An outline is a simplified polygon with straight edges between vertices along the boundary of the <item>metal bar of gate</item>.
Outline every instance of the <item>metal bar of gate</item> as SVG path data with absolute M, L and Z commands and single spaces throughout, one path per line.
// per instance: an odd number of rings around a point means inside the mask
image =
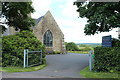
M 25 69 L 26 65 L 26 49 L 24 49 L 24 66 L 23 66 Z
M 28 66 L 28 54 L 29 50 L 28 49 L 26 50 L 27 54 L 27 68 Z
M 40 55 L 41 53 L 40 58 L 40 64 L 42 64 L 42 50 L 40 50 Z

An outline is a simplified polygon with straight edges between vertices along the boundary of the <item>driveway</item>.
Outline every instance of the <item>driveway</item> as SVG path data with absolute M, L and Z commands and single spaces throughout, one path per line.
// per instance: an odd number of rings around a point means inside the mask
M 83 69 L 84 67 L 88 66 L 88 54 L 81 54 L 70 53 L 66 54 L 52 55 L 48 55 L 46 56 L 47 60 L 47 65 L 48 65 L 47 67 L 43 69 L 38 71 L 28 72 L 23 72 L 11 73 L 7 73 L 3 72 L 2 77 L 5 78 L 82 78 L 82 76 L 80 76 L 79 71 Z

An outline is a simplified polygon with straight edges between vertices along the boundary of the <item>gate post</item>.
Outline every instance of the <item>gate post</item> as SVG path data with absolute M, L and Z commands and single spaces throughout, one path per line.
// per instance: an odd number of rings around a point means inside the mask
M 40 50 L 40 55 L 41 53 L 40 58 L 40 64 L 42 64 L 42 50 Z
M 23 66 L 25 69 L 26 65 L 26 49 L 24 49 L 24 64 Z
M 94 51 L 90 50 L 89 57 L 89 70 L 92 71 L 92 52 Z

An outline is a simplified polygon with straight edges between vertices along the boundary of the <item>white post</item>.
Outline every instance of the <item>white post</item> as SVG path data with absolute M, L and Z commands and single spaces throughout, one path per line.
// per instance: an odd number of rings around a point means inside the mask
M 26 65 L 26 49 L 24 49 L 24 66 L 23 66 L 25 69 Z
M 40 52 L 41 55 L 40 56 L 40 64 L 42 64 L 42 49 Z
M 92 50 L 90 50 L 89 57 L 89 70 L 92 71 Z

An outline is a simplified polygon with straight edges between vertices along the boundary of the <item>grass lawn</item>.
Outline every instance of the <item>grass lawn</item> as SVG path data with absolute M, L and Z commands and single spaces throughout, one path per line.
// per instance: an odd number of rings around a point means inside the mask
M 69 53 L 74 53 L 85 54 L 89 54 L 89 51 L 66 51 Z
M 80 75 L 81 75 L 86 78 L 118 78 L 119 75 L 120 77 L 120 74 L 116 73 L 112 73 L 102 72 L 97 72 L 89 71 L 89 67 L 88 67 L 84 68 L 84 69 L 80 71 Z
M 18 67 L 0 67 L 0 71 L 9 72 L 27 72 L 36 71 L 44 68 L 48 65 L 46 64 L 42 64 L 44 65 L 41 65 L 33 67 L 24 68 Z

